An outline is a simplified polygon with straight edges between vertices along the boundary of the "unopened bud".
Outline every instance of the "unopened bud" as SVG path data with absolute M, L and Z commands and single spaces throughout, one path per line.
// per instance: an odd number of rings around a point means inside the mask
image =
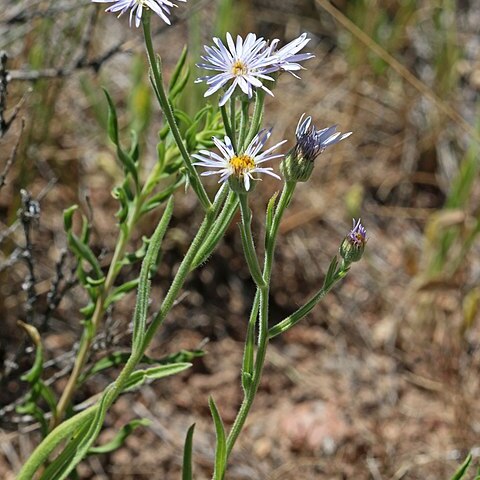
M 348 264 L 360 260 L 363 254 L 367 240 L 366 235 L 366 230 L 361 223 L 360 218 L 357 222 L 353 218 L 353 228 L 344 239 L 339 250 L 341 256 Z
M 295 146 L 287 155 L 281 164 L 281 170 L 284 176 L 287 181 L 304 182 L 308 180 L 312 174 L 315 158 L 329 146 L 337 143 L 351 135 L 351 132 L 343 134 L 336 132 L 336 126 L 334 126 L 317 131 L 312 123 L 312 118 L 309 116 L 304 119 L 304 115 L 302 115 L 297 126 L 296 133 L 297 142 Z

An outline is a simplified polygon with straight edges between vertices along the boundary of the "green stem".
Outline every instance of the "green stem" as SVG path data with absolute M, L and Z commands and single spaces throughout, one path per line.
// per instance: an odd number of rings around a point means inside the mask
M 266 231 L 265 238 L 265 252 L 264 279 L 269 285 L 273 261 L 273 258 L 278 231 L 282 217 L 291 200 L 296 186 L 296 182 L 287 181 L 284 185 L 274 216 L 270 231 Z
M 192 270 L 196 268 L 201 264 L 206 261 L 219 241 L 223 236 L 238 208 L 238 199 L 234 192 L 229 192 L 229 193 L 222 210 L 215 221 L 215 223 L 200 249 L 195 257 L 191 267 Z
M 255 104 L 252 118 L 249 131 L 245 140 L 244 145 L 248 146 L 258 132 L 263 118 L 264 108 L 265 92 L 261 89 L 257 89 L 256 94 Z
M 143 354 L 153 338 L 157 330 L 162 324 L 174 304 L 180 290 L 183 286 L 187 275 L 190 273 L 193 262 L 209 233 L 228 192 L 227 184 L 222 184 L 222 189 L 217 196 L 215 202 L 207 212 L 203 221 L 185 256 L 165 297 L 159 310 L 153 319 L 147 330 L 141 349 Z
M 254 369 L 249 388 L 245 390 L 244 398 L 231 429 L 227 438 L 227 460 L 232 450 L 236 441 L 242 430 L 249 412 L 253 403 L 260 383 L 268 342 L 268 302 L 269 288 L 266 286 L 258 289 L 260 296 L 260 310 L 259 333 L 257 353 L 255 361 Z
M 181 154 L 193 189 L 197 195 L 205 211 L 209 210 L 211 203 L 197 172 L 192 163 L 184 142 L 181 136 L 174 114 L 172 106 L 166 94 L 163 79 L 162 71 L 160 62 L 156 58 L 153 47 L 150 28 L 150 15 L 144 14 L 142 18 L 146 50 L 154 80 L 156 91 L 161 108 L 169 125 L 170 129 Z
M 251 228 L 251 211 L 248 205 L 248 198 L 246 194 L 238 194 L 238 196 L 240 203 L 241 214 L 242 220 L 240 224 L 241 236 L 244 253 L 251 275 L 253 279 L 258 287 L 264 287 L 265 284 L 256 253 Z
M 238 153 L 237 147 L 236 134 L 236 107 L 235 103 L 236 103 L 235 97 L 236 96 L 232 95 L 229 100 L 230 110 L 230 120 L 229 122 L 231 130 L 232 137 L 229 139 L 231 139 L 233 148 L 236 153 Z
M 232 140 L 234 137 L 234 132 L 231 125 L 225 105 L 224 105 L 220 107 L 220 110 L 225 130 L 226 135 Z
M 80 427 L 88 422 L 92 424 L 88 428 L 93 432 L 86 435 L 90 442 L 96 434 L 108 409 L 122 391 L 123 387 L 148 347 L 156 331 L 163 321 L 166 315 L 170 311 L 187 275 L 190 271 L 192 262 L 209 231 L 224 201 L 228 191 L 227 185 L 224 184 L 214 203 L 206 213 L 201 226 L 179 268 L 159 311 L 147 330 L 139 348 L 134 348 L 130 357 L 114 383 L 104 393 L 102 400 L 89 409 L 74 416 L 62 423 L 50 433 L 29 458 L 22 469 L 18 478 L 22 480 L 31 480 L 36 472 L 62 440 L 77 432 Z M 102 411 L 98 410 L 102 404 Z
M 263 284 L 257 288 L 257 293 L 260 297 L 258 344 L 254 368 L 250 386 L 245 392 L 243 401 L 227 438 L 227 458 L 228 458 L 243 427 L 256 395 L 260 383 L 269 340 L 268 323 L 268 310 L 269 290 L 275 245 L 281 219 L 292 198 L 296 184 L 295 182 L 287 182 L 284 187 L 275 212 L 270 231 L 266 231 L 265 248 L 265 257 L 263 273 Z
M 255 332 L 255 328 L 259 310 L 260 296 L 258 288 L 257 290 L 252 307 L 248 324 L 244 352 L 242 366 L 242 385 L 245 393 L 248 391 L 251 385 L 253 373 L 254 363 Z
M 241 113 L 239 130 L 238 139 L 238 144 L 239 152 L 243 152 L 247 146 L 244 143 L 247 130 L 248 121 L 249 101 L 242 101 L 241 106 Z
M 269 339 L 271 339 L 280 334 L 290 329 L 312 311 L 315 306 L 319 303 L 338 281 L 344 278 L 349 269 L 349 265 L 342 262 L 342 265 L 333 278 L 328 284 L 323 286 L 321 290 L 316 293 L 307 303 L 270 329 L 268 333 Z

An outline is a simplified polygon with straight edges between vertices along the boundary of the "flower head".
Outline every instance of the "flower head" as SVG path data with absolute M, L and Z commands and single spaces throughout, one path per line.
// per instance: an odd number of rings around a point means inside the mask
M 367 234 L 366 230 L 361 223 L 361 218 L 357 222 L 354 218 L 352 228 L 343 241 L 340 247 L 340 254 L 345 261 L 350 263 L 358 261 L 362 257 L 367 240 L 366 236 Z
M 297 126 L 296 133 L 297 144 L 296 146 L 301 152 L 303 156 L 308 157 L 309 160 L 312 161 L 329 146 L 339 143 L 342 140 L 350 136 L 352 132 L 343 133 L 335 131 L 337 127 L 336 125 L 326 128 L 317 131 L 312 123 L 312 118 L 309 116 L 303 120 L 304 115 L 302 115 Z
M 279 41 L 277 38 L 270 44 L 269 54 L 276 59 L 271 67 L 277 70 L 288 71 L 298 78 L 300 78 L 293 71 L 299 70 L 304 68 L 297 62 L 301 62 L 313 58 L 314 54 L 308 53 L 299 54 L 297 53 L 306 46 L 310 40 L 305 32 L 301 35 L 278 50 L 276 49 Z
M 257 38 L 255 34 L 249 33 L 244 40 L 238 35 L 235 43 L 230 33 L 226 33 L 226 45 L 218 38 L 213 38 L 214 46 L 205 46 L 206 55 L 201 57 L 204 62 L 196 66 L 219 73 L 198 78 L 196 83 L 205 81 L 209 87 L 204 96 L 209 96 L 225 86 L 228 82 L 232 81 L 219 102 L 220 106 L 224 105 L 232 95 L 237 86 L 250 98 L 252 98 L 254 88 L 260 88 L 273 96 L 272 92 L 264 85 L 263 81 L 275 81 L 269 74 L 277 71 L 284 70 L 292 71 L 302 68 L 297 62 L 312 58 L 312 54 L 297 54 L 309 41 L 304 34 L 277 51 L 278 40 L 274 40 L 270 45 L 263 37 Z
M 131 26 L 133 17 L 135 17 L 135 26 L 138 28 L 140 24 L 144 8 L 150 9 L 158 15 L 163 21 L 169 25 L 172 23 L 169 18 L 170 12 L 170 7 L 176 7 L 177 5 L 168 0 L 91 0 L 96 3 L 114 3 L 106 9 L 106 12 L 119 12 L 119 17 L 130 9 L 130 26 Z M 173 0 L 176 1 L 186 2 L 186 0 Z
M 286 141 L 280 142 L 264 151 L 260 152 L 271 135 L 271 130 L 261 130 L 249 144 L 243 153 L 236 153 L 229 136 L 225 136 L 223 141 L 213 136 L 213 140 L 222 155 L 202 149 L 198 154 L 191 155 L 198 161 L 193 164 L 215 170 L 203 172 L 202 175 L 210 175 L 219 174 L 220 178 L 219 182 L 226 182 L 228 179 L 242 183 L 241 187 L 246 191 L 250 190 L 252 180 L 257 180 L 253 174 L 258 173 L 267 174 L 276 178 L 280 178 L 271 167 L 262 167 L 261 165 L 266 162 L 284 155 L 271 153 Z
M 353 132 L 341 133 L 336 131 L 337 126 L 331 126 L 317 131 L 312 123 L 312 118 L 309 116 L 304 119 L 304 113 L 298 123 L 296 130 L 296 145 L 287 155 L 281 166 L 285 177 L 289 180 L 304 182 L 308 180 L 313 170 L 315 158 L 328 147 L 337 143 L 350 136 Z

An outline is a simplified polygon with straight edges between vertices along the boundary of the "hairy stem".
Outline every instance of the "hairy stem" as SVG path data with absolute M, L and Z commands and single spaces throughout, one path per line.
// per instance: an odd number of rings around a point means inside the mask
M 179 130 L 174 114 L 172 106 L 166 94 L 163 80 L 163 76 L 159 60 L 156 56 L 153 47 L 150 26 L 150 15 L 146 14 L 142 18 L 145 42 L 148 57 L 160 106 L 164 114 L 176 143 L 179 149 L 189 176 L 190 183 L 205 211 L 211 207 L 211 203 L 197 172 L 193 165 Z
M 279 226 L 284 213 L 290 202 L 295 189 L 295 182 L 287 182 L 285 185 L 278 203 L 270 230 L 266 232 L 265 247 L 265 256 L 263 274 L 263 285 L 258 286 L 256 295 L 260 295 L 259 328 L 257 350 L 252 378 L 248 389 L 246 387 L 243 401 L 227 438 L 227 458 L 228 458 L 243 427 L 255 398 L 260 383 L 267 350 L 269 340 L 268 321 L 269 291 L 274 252 Z

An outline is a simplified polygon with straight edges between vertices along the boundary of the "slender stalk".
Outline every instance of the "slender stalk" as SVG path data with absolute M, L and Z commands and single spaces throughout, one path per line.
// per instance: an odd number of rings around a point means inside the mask
M 255 331 L 259 311 L 260 297 L 260 292 L 257 288 L 257 290 L 252 307 L 248 324 L 244 352 L 242 366 L 242 384 L 245 393 L 250 387 L 252 379 L 254 364 Z
M 146 332 L 144 341 L 141 349 L 142 353 L 146 350 L 157 330 L 162 324 L 172 307 L 177 296 L 185 281 L 187 275 L 190 273 L 192 264 L 200 249 L 213 226 L 219 210 L 225 200 L 228 190 L 226 184 L 223 184 L 222 190 L 209 210 L 207 211 L 204 219 L 183 260 L 167 293 L 158 312 L 154 317 Z
M 336 273 L 330 282 L 322 287 L 308 302 L 276 325 L 269 329 L 268 335 L 270 339 L 290 329 L 306 316 L 307 314 L 311 312 L 316 305 L 325 297 L 335 284 L 345 276 L 351 266 L 343 261 L 340 268 Z
M 145 333 L 145 337 L 138 348 L 134 348 L 130 357 L 114 383 L 105 391 L 101 401 L 97 403 L 89 409 L 65 421 L 55 428 L 37 448 L 21 470 L 19 479 L 26 480 L 33 478 L 35 473 L 47 459 L 60 442 L 75 433 L 81 425 L 88 422 L 92 423 L 89 428 L 93 430 L 97 429 L 99 422 L 103 424 L 103 418 L 108 408 L 115 400 L 122 391 L 124 385 L 147 349 L 156 331 L 163 321 L 166 315 L 170 311 L 179 292 L 182 287 L 186 277 L 191 270 L 191 264 L 212 226 L 224 201 L 228 191 L 226 183 L 224 184 L 214 203 L 205 215 L 204 220 L 197 233 L 175 276 L 175 277 L 158 313 Z M 104 405 L 102 416 L 98 418 L 100 404 Z M 87 433 L 87 437 L 93 436 Z
M 232 95 L 229 100 L 230 112 L 230 118 L 229 122 L 231 130 L 232 137 L 230 138 L 232 142 L 232 145 L 234 149 L 234 151 L 238 153 L 237 147 L 238 147 L 237 143 L 236 130 L 236 102 L 235 97 L 236 96 Z
M 248 145 L 253 139 L 258 132 L 263 118 L 264 108 L 265 92 L 261 89 L 257 89 L 256 92 L 255 104 L 252 118 L 249 130 L 245 140 L 244 145 Z
M 198 252 L 191 266 L 192 271 L 202 263 L 206 261 L 208 257 L 223 236 L 237 210 L 238 204 L 238 199 L 234 192 L 229 192 L 228 196 L 222 209 L 216 220 L 214 225 Z
M 258 287 L 264 287 L 265 283 L 263 277 L 256 252 L 251 229 L 251 212 L 248 203 L 248 198 L 246 194 L 238 194 L 240 204 L 242 220 L 240 224 L 241 235 L 244 252 L 245 257 L 252 277 Z
M 232 129 L 228 115 L 225 105 L 221 105 L 223 106 L 220 106 L 220 110 L 226 134 L 231 140 L 234 138 L 234 132 Z
M 236 441 L 242 430 L 249 412 L 253 403 L 261 378 L 268 342 L 268 302 L 269 288 L 267 286 L 257 289 L 260 293 L 260 306 L 259 317 L 260 315 L 258 346 L 254 369 L 250 386 L 245 392 L 243 400 L 234 422 L 227 438 L 227 460 L 232 450 Z
M 277 206 L 270 231 L 266 231 L 265 248 L 265 256 L 263 274 L 263 286 L 257 287 L 257 292 L 260 296 L 259 327 L 257 352 L 255 362 L 254 369 L 250 386 L 245 392 L 243 401 L 227 438 L 227 458 L 228 458 L 243 427 L 256 395 L 260 383 L 269 340 L 268 323 L 268 312 L 269 290 L 275 245 L 281 219 L 292 198 L 295 187 L 295 182 L 287 182 L 284 186 L 279 202 Z
M 266 231 L 265 246 L 265 253 L 264 276 L 265 281 L 269 284 L 270 280 L 274 253 L 277 235 L 281 220 L 286 209 L 290 203 L 292 197 L 296 186 L 295 182 L 287 181 L 284 185 L 275 213 L 270 231 Z
M 142 18 L 145 42 L 148 57 L 155 84 L 157 96 L 162 110 L 168 123 L 173 136 L 182 156 L 193 189 L 197 195 L 202 206 L 206 212 L 211 207 L 211 203 L 197 172 L 192 163 L 184 142 L 181 136 L 174 114 L 172 107 L 165 91 L 161 66 L 156 56 L 153 48 L 150 25 L 150 14 L 145 14 Z
M 249 110 L 249 105 L 250 105 L 248 101 L 242 101 L 241 106 L 241 113 L 239 130 L 238 139 L 238 146 L 239 152 L 243 152 L 246 148 L 245 139 L 246 136 L 249 116 L 248 114 Z

